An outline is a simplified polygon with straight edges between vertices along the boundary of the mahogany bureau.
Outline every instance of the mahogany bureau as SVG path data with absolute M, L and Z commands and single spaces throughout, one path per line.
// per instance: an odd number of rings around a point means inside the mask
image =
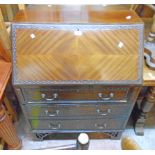
M 13 83 L 22 109 L 31 131 L 41 138 L 51 133 L 91 132 L 101 132 L 108 135 L 111 138 L 119 138 L 126 125 L 138 95 L 142 81 L 143 55 L 143 24 L 135 12 L 129 11 L 110 11 L 94 10 L 87 7 L 83 7 L 79 10 L 66 10 L 61 7 L 41 11 L 36 9 L 22 11 L 18 13 L 12 25 L 12 38 L 13 60 Z

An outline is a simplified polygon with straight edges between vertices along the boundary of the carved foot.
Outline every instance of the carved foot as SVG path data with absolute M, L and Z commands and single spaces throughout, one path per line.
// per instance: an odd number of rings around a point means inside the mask
M 117 140 L 119 140 L 121 137 L 123 132 L 121 131 L 117 132 L 108 132 L 104 133 L 108 135 L 109 137 L 110 135 L 110 139 Z
M 33 134 L 33 140 L 36 141 L 43 141 L 46 137 L 50 135 L 50 133 L 37 133 Z

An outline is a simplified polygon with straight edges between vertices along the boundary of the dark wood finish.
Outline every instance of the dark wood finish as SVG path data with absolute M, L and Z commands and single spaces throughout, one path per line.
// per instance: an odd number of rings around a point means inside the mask
M 151 4 L 142 4 L 138 5 L 138 8 L 136 10 L 136 11 L 140 17 L 145 18 L 152 18 L 153 14 L 154 16 L 154 11 L 155 10 L 151 9 L 150 5 L 153 5 Z
M 42 105 L 37 105 L 33 104 L 29 105 L 25 105 L 24 108 L 25 109 L 27 113 L 29 118 L 34 118 L 36 119 L 40 117 L 41 118 L 62 118 L 66 117 L 71 118 L 77 117 L 81 118 L 86 117 L 93 117 L 91 116 L 107 118 L 115 117 L 119 117 L 120 115 L 126 117 L 126 110 L 127 112 L 130 108 L 130 106 L 123 103 L 124 104 L 115 103 L 117 104 L 103 103 L 101 104 L 76 104 L 60 105 L 56 104 L 52 105 L 48 104 Z
M 46 102 L 42 102 L 42 104 L 33 102 L 27 104 L 28 102 L 24 99 L 23 92 L 18 88 L 17 94 L 19 98 L 22 105 L 21 105 L 25 115 L 29 120 L 27 124 L 31 123 L 29 121 L 33 120 L 30 126 L 32 130 L 32 132 L 36 133 L 41 132 L 45 133 L 52 132 L 76 132 L 74 131 L 81 132 L 79 131 L 81 130 L 72 128 L 73 129 L 67 129 L 66 125 L 64 129 L 62 128 L 59 130 L 51 130 L 47 129 L 47 123 L 46 125 L 44 124 L 42 125 L 43 119 L 51 121 L 51 122 L 56 121 L 56 122 L 60 120 L 62 123 L 62 120 L 66 120 L 68 123 L 68 120 L 75 122 L 72 120 L 78 120 L 80 126 L 82 120 L 85 119 L 99 119 L 111 120 L 115 118 L 120 119 L 122 119 L 121 123 L 124 125 L 121 125 L 122 129 L 121 128 L 122 131 L 126 124 L 129 116 L 132 110 L 134 104 L 139 93 L 140 89 L 139 87 L 132 87 L 134 88 L 130 90 L 129 96 L 130 96 L 125 103 L 121 103 L 120 101 L 110 103 L 110 102 L 97 103 L 95 102 L 88 104 L 90 103 L 85 101 L 85 102 L 78 104 L 77 102 L 73 105 L 74 100 L 70 101 L 73 103 L 69 103 L 67 104 L 64 99 L 60 105 L 60 101 L 56 103 L 49 102 L 48 105 Z M 33 127 L 38 123 L 43 126 L 42 127 L 42 129 L 39 129 L 40 126 L 36 126 L 35 130 L 31 127 L 33 123 Z M 85 129 L 86 132 L 89 131 L 91 132 L 96 131 L 95 129 L 90 131 L 90 130 Z M 40 124 L 39 119 L 42 120 Z M 64 126 L 67 123 L 63 123 Z M 110 113 L 109 111 L 108 109 L 110 109 Z M 84 128 L 86 127 L 82 125 Z M 101 131 L 104 132 L 104 130 Z M 49 88 L 50 90 L 50 85 Z M 45 111 L 48 110 L 47 112 Z
M 155 102 L 155 86 L 154 88 L 155 84 L 155 70 L 151 69 L 145 64 L 144 63 L 143 79 L 143 86 L 148 87 L 148 91 L 143 95 L 146 96 L 142 100 L 140 104 L 140 106 L 137 112 L 138 114 L 136 119 L 135 120 L 135 133 L 138 135 L 144 135 L 144 126 L 147 118 L 147 114 L 149 113 Z
M 119 140 L 122 134 L 122 131 L 110 131 L 108 132 L 103 132 L 99 133 L 95 132 L 96 133 L 90 133 L 89 135 L 91 140 L 92 139 L 112 139 Z M 34 141 L 38 140 L 40 141 L 49 139 L 47 140 L 49 140 L 52 135 L 53 137 L 53 133 L 36 133 L 38 134 L 33 135 L 35 134 L 32 134 L 33 138 Z M 55 133 L 54 137 L 52 138 L 56 139 L 54 138 L 59 139 L 66 139 L 67 136 L 67 139 L 76 139 L 79 133 L 67 134 L 67 132 L 64 136 L 64 133 Z M 70 144 L 69 147 L 70 148 L 71 148 Z M 68 148 L 66 145 L 65 148 L 67 147 Z M 73 149 L 73 144 L 72 147 Z M 63 149 L 62 146 L 61 148 Z M 60 148 L 55 148 L 58 149 Z
M 143 75 L 143 86 L 148 87 L 144 95 L 143 93 L 144 98 L 140 99 L 139 107 L 138 108 L 137 112 L 137 116 L 135 120 L 135 133 L 138 135 L 144 135 L 144 127 L 147 117 L 147 115 L 153 106 L 155 102 L 155 70 L 150 68 L 144 62 Z M 150 28 L 152 32 L 153 25 L 151 24 L 154 23 L 152 19 L 144 19 L 145 25 L 145 38 L 146 40 L 148 35 L 150 31 Z M 154 40 L 150 40 L 148 41 L 152 41 Z M 139 98 L 141 97 L 140 95 Z
M 141 104 L 140 110 L 137 120 L 135 124 L 135 131 L 137 135 L 144 135 L 144 126 L 146 119 L 147 114 L 151 109 L 154 105 L 155 103 L 155 87 L 149 87 L 149 88 L 146 95 L 145 96 Z
M 120 129 L 124 128 L 124 121 L 125 119 L 121 118 L 123 119 L 98 119 L 100 118 L 95 119 L 91 118 L 92 119 L 87 119 L 77 120 L 79 119 L 71 120 L 66 119 L 68 120 L 63 119 L 57 120 L 49 119 L 51 120 L 29 120 L 31 124 L 33 130 L 46 130 L 43 132 L 51 132 L 55 131 L 60 132 L 58 131 L 63 130 L 63 132 L 67 131 L 72 132 L 74 131 L 81 132 L 81 130 L 84 130 L 88 132 L 97 131 L 97 130 L 103 132 L 107 130 L 122 130 Z
M 66 100 L 67 101 L 76 101 L 83 100 L 87 101 L 92 100 L 96 101 L 115 102 L 117 101 L 122 102 L 120 101 L 126 102 L 128 99 L 129 92 L 130 88 L 125 86 L 120 87 L 100 86 L 73 86 L 72 88 L 67 86 L 61 86 L 63 87 L 58 86 L 57 87 L 53 87 L 49 88 L 50 87 L 29 88 L 24 88 L 22 89 L 24 96 L 25 100 L 29 103 L 33 103 L 31 102 L 38 103 L 44 103 L 49 102 L 62 101 Z
M 142 26 L 142 23 L 134 11 L 112 11 L 94 10 L 87 6 L 83 6 L 79 11 L 65 10 L 65 7 L 55 7 L 50 11 L 49 9 L 40 11 L 35 9 L 20 11 L 15 18 L 13 28 L 16 39 L 15 46 L 13 43 L 14 51 L 14 55 L 16 62 L 13 67 L 17 72 L 17 80 L 18 86 L 14 83 L 19 100 L 27 121 L 33 133 L 42 134 L 68 132 L 104 132 L 117 133 L 121 133 L 125 127 L 139 92 L 140 88 L 135 86 L 133 82 L 141 78 L 141 67 L 139 56 L 142 58 L 142 52 L 140 32 L 137 28 L 130 27 L 133 25 Z M 79 35 L 75 34 L 72 29 L 45 29 L 33 28 L 38 22 L 41 27 L 46 23 L 54 24 L 58 25 L 62 24 L 75 25 L 81 24 L 84 28 L 85 25 L 104 25 L 108 24 L 111 26 L 118 25 L 120 29 L 108 29 L 108 27 L 102 30 L 96 29 L 77 30 Z M 86 81 L 103 81 L 101 85 L 84 83 Z M 57 85 L 53 85 L 42 81 L 57 81 Z M 47 118 L 42 111 L 46 107 L 47 113 Z M 128 25 L 129 29 L 123 29 L 124 25 Z M 104 82 L 105 81 L 110 81 L 109 85 L 105 85 Z M 74 81 L 75 83 L 68 84 L 66 81 Z M 81 84 L 77 84 L 76 81 L 81 81 Z M 23 25 L 25 24 L 25 28 L 19 28 Z M 64 81 L 64 86 L 59 82 Z M 60 108 L 58 113 L 56 107 Z M 108 108 L 112 109 L 110 114 Z M 51 117 L 53 113 L 57 116 Z M 29 85 L 25 81 L 30 81 Z M 27 28 L 28 24 L 32 26 Z M 131 82 L 129 87 L 128 81 Z M 72 111 L 69 113 L 69 108 Z M 128 89 L 123 90 L 124 87 Z M 107 115 L 105 118 L 103 115 Z M 15 26 L 20 26 L 15 28 Z

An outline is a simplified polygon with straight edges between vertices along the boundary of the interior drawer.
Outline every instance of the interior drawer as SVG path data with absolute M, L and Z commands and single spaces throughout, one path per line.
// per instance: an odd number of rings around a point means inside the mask
M 92 104 L 94 105 L 89 104 L 85 105 L 84 104 L 80 105 L 81 104 L 71 105 L 64 105 L 60 104 L 52 105 L 34 105 L 36 104 L 29 105 L 31 104 L 24 105 L 24 107 L 27 113 L 29 118 L 51 118 L 70 117 L 68 118 L 79 117 L 88 117 L 92 116 L 99 117 L 99 116 L 105 118 L 103 117 L 109 118 L 114 117 L 127 116 L 130 111 L 130 105 L 122 104 L 118 105 L 120 104 L 115 105 L 113 104 L 107 103 L 103 105 Z
M 32 119 L 34 120 L 29 120 L 32 128 L 32 130 L 111 130 L 120 130 L 124 129 L 124 127 L 126 120 L 124 119 L 88 119 L 78 120 L 80 119 L 72 120 L 46 120 Z
M 127 101 L 128 97 L 129 89 L 128 87 L 107 87 L 91 88 L 83 88 L 85 89 L 77 88 L 73 88 L 71 87 L 67 89 L 65 88 L 62 89 L 58 88 L 53 89 L 50 87 L 41 87 L 39 88 L 26 88 L 22 89 L 23 91 L 24 97 L 28 103 L 34 102 L 41 103 L 47 103 L 59 101 L 89 101 L 87 100 L 96 101 L 100 101 L 105 102 L 110 101 L 108 102 L 121 101 Z

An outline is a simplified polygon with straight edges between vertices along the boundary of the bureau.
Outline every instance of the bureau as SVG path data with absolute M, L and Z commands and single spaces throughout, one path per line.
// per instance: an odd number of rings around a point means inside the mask
M 142 83 L 143 51 L 143 24 L 134 11 L 110 11 L 94 10 L 85 6 L 78 10 L 73 10 L 60 6 L 58 7 L 53 7 L 52 10 L 47 9 L 41 12 L 38 9 L 22 11 L 18 13 L 12 25 L 12 38 L 13 60 L 13 82 L 19 101 L 27 122 L 31 131 L 42 138 L 51 133 L 92 132 L 101 132 L 108 135 L 111 138 L 119 138 L 126 125 L 134 105 Z

